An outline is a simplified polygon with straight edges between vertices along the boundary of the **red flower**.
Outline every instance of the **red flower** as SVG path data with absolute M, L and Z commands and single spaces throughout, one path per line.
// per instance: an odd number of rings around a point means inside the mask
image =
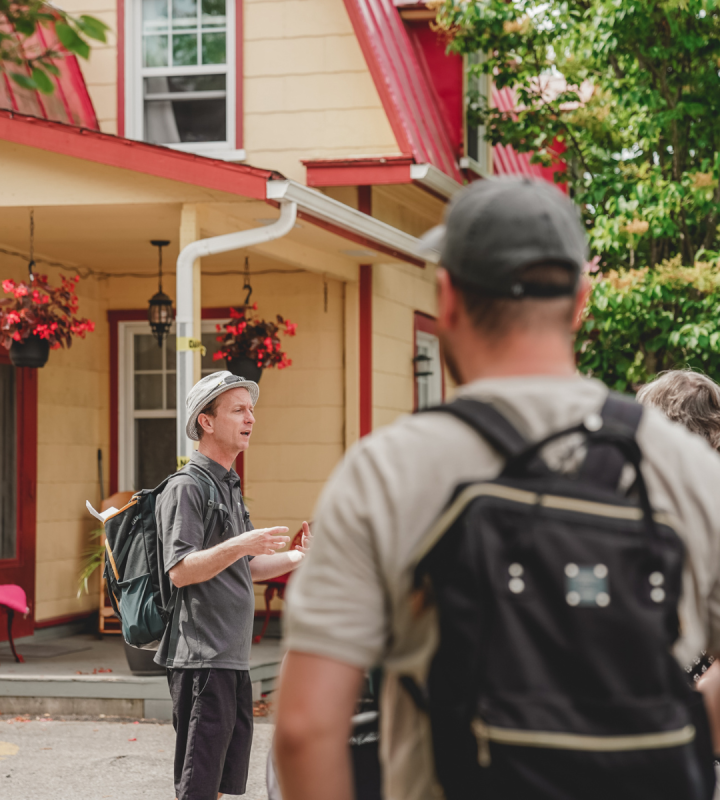
M 213 361 L 217 361 L 222 360 L 225 356 L 221 349 L 213 354 Z
M 258 307 L 257 303 L 253 303 L 252 308 L 253 310 L 257 310 L 258 308 Z
M 233 308 L 231 308 L 230 311 L 230 317 L 235 319 L 239 319 L 244 317 L 244 313 Z
M 15 297 L 18 298 L 28 295 L 29 291 L 25 284 L 21 283 L 15 288 L 14 293 Z
M 7 279 L 2 282 L 2 288 L 5 293 L 11 293 L 15 287 L 15 283 L 12 279 Z
M 220 324 L 216 324 L 216 331 L 219 332 L 222 330 L 222 326 Z
M 293 323 L 286 319 L 285 324 L 285 333 L 290 336 L 296 336 L 297 324 Z

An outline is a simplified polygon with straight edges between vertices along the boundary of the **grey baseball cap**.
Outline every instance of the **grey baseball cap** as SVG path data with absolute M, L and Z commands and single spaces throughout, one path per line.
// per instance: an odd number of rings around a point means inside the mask
M 194 385 L 187 396 L 186 403 L 188 418 L 186 425 L 186 435 L 192 440 L 199 440 L 197 429 L 197 419 L 202 410 L 215 398 L 226 391 L 238 388 L 244 388 L 249 391 L 253 407 L 257 403 L 259 396 L 259 387 L 256 383 L 235 375 L 228 371 L 218 371 L 204 377 Z
M 422 255 L 439 257 L 440 264 L 456 277 L 498 296 L 555 296 L 572 292 L 588 255 L 587 240 L 578 209 L 566 195 L 547 181 L 522 177 L 488 178 L 474 183 L 455 195 L 448 207 L 444 224 L 430 230 L 423 238 Z M 520 283 L 516 277 L 522 268 L 541 263 L 566 265 L 576 277 L 575 283 L 566 288 Z

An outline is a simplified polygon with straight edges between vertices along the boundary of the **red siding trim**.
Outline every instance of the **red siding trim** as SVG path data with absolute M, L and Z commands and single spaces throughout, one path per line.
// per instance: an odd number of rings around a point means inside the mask
M 244 5 L 243 0 L 236 0 L 235 14 L 236 18 L 235 35 L 235 65 L 236 87 L 235 111 L 236 149 L 242 149 L 244 141 L 244 110 L 243 106 L 244 78 Z
M 408 156 L 375 159 L 339 160 L 307 161 L 303 162 L 306 167 L 307 185 L 313 187 L 340 186 L 357 186 L 391 184 L 404 184 L 412 182 L 410 169 L 413 159 Z
M 117 36 L 117 133 L 122 138 L 125 134 L 125 93 L 126 89 L 125 84 L 125 0 L 117 0 L 117 20 L 116 24 Z
M 85 129 L 0 110 L 0 139 L 92 162 L 118 167 L 123 169 L 250 198 L 265 200 L 267 180 L 280 176 L 274 172 L 207 158 Z

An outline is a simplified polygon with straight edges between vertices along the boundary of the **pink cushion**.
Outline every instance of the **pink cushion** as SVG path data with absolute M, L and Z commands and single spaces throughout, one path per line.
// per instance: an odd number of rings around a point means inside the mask
M 0 605 L 10 608 L 20 613 L 25 614 L 29 612 L 26 599 L 26 593 L 20 586 L 14 585 L 0 585 Z

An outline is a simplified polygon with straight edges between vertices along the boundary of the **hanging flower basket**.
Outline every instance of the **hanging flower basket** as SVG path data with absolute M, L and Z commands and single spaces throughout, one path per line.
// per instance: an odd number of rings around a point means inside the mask
M 297 325 L 277 315 L 277 323 L 254 318 L 251 312 L 257 310 L 257 303 L 230 309 L 231 320 L 227 324 L 215 326 L 220 334 L 216 339 L 223 344 L 213 356 L 213 360 L 225 360 L 228 370 L 234 374 L 258 382 L 264 368 L 276 367 L 281 370 L 291 365 L 292 361 L 282 349 L 280 334 L 295 336 Z
M 18 282 L 8 279 L 2 282 L 3 293 L 13 296 L 0 299 L 0 344 L 9 350 L 11 361 L 18 367 L 42 367 L 47 362 L 49 350 L 71 346 L 73 336 L 85 337 L 86 333 L 94 331 L 94 323 L 87 319 L 74 316 L 78 309 L 78 299 L 75 291 L 79 276 L 72 281 L 61 275 L 61 284 L 58 288 L 50 285 L 46 276 L 32 274 L 30 282 Z

